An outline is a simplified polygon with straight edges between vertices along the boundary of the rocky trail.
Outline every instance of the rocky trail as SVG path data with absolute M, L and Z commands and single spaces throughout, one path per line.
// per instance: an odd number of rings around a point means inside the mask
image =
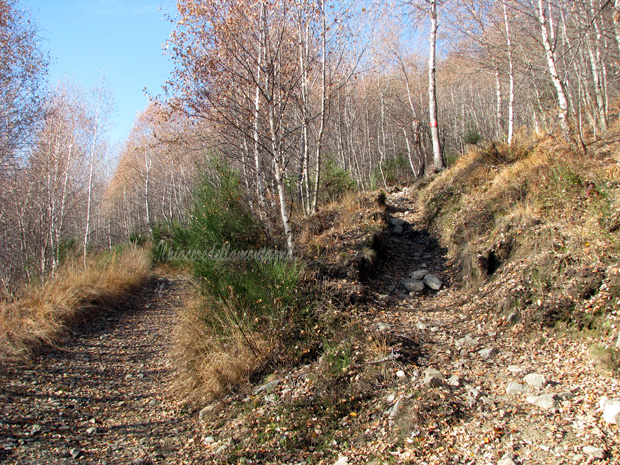
M 382 271 L 370 286 L 379 304 L 372 313 L 374 324 L 382 331 L 405 334 L 419 344 L 420 356 L 413 367 L 405 367 L 397 375 L 400 379 L 399 386 L 385 399 L 387 415 L 381 426 L 385 431 L 399 429 L 405 445 L 391 452 L 399 461 L 415 463 L 484 463 L 506 465 L 527 464 L 620 463 L 620 432 L 617 425 L 609 422 L 618 414 L 620 406 L 611 402 L 601 409 L 601 399 L 620 396 L 619 380 L 601 376 L 588 354 L 588 347 L 593 341 L 583 337 L 531 328 L 501 302 L 491 305 L 474 294 L 466 293 L 457 287 L 454 273 L 434 239 L 421 231 L 419 213 L 404 191 L 390 196 L 389 203 L 395 206 L 387 254 Z M 412 273 L 425 269 L 437 275 L 444 283 L 438 292 L 425 290 L 407 295 Z
M 388 381 L 355 412 L 341 420 L 343 435 L 349 430 L 352 441 L 334 440 L 332 448 L 325 457 L 309 451 L 291 451 L 288 457 L 275 456 L 267 450 L 242 463 L 286 463 L 371 464 L 394 463 L 436 464 L 541 464 L 620 463 L 620 430 L 611 422 L 620 411 L 620 403 L 601 407 L 601 399 L 620 397 L 619 380 L 601 376 L 588 354 L 588 338 L 530 328 L 515 315 L 502 310 L 502 302 L 491 304 L 459 288 L 455 272 L 438 243 L 420 227 L 419 213 L 405 190 L 389 197 L 391 221 L 384 260 L 375 276 L 365 286 L 365 300 L 359 314 L 366 328 L 391 340 L 400 357 L 388 374 Z M 310 365 L 275 374 L 277 379 L 253 391 L 207 407 L 199 414 L 185 410 L 171 392 L 172 366 L 169 360 L 175 312 L 188 285 L 180 280 L 158 278 L 119 311 L 76 332 L 62 348 L 38 355 L 32 362 L 0 367 L 0 462 L 29 464 L 58 463 L 228 463 L 227 447 L 252 436 L 251 428 L 269 409 L 298 402 L 311 387 Z M 442 281 L 438 292 L 411 281 L 411 274 L 424 269 Z M 224 422 L 233 404 L 244 404 L 245 419 Z
M 172 371 L 168 355 L 171 344 L 175 312 L 188 285 L 181 280 L 160 278 L 152 281 L 114 314 L 96 320 L 75 331 L 61 348 L 40 354 L 30 362 L 4 365 L 0 367 L 0 463 L 33 464 L 87 463 L 100 464 L 190 463 L 198 458 L 197 452 L 187 453 L 185 447 L 191 445 L 195 420 L 183 411 L 169 389 Z

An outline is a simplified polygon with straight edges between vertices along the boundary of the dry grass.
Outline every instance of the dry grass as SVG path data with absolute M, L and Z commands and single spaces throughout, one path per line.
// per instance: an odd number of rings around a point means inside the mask
M 140 249 L 130 249 L 118 254 L 101 254 L 89 259 L 85 269 L 81 259 L 70 261 L 63 265 L 54 276 L 41 285 L 32 285 L 25 288 L 13 302 L 0 302 L 0 358 L 26 358 L 42 346 L 55 346 L 60 343 L 69 329 L 101 312 L 109 309 L 124 299 L 134 289 L 145 281 L 151 275 L 151 267 L 147 252 Z
M 620 215 L 619 211 L 620 185 L 617 174 L 618 156 L 617 143 L 611 143 L 598 150 L 592 149 L 587 157 L 575 154 L 551 138 L 538 140 L 527 140 L 511 148 L 502 143 L 474 150 L 458 161 L 454 166 L 420 188 L 425 221 L 459 265 L 465 286 L 476 290 L 481 284 L 494 281 L 514 284 L 491 287 L 495 301 L 503 300 L 497 293 L 517 294 L 517 288 L 528 289 L 531 295 L 510 298 L 523 302 L 542 302 L 538 314 L 551 323 L 559 318 L 572 318 L 573 311 L 586 303 L 582 295 L 590 296 L 588 278 L 596 274 L 599 283 L 609 281 L 608 271 L 612 269 L 619 250 Z
M 186 304 L 181 312 L 175 335 L 174 356 L 177 368 L 176 389 L 189 403 L 196 404 L 204 403 L 228 394 L 235 388 L 248 382 L 251 375 L 264 366 L 273 351 L 275 341 L 268 341 L 265 335 L 249 329 L 229 311 L 196 290 L 193 296 Z

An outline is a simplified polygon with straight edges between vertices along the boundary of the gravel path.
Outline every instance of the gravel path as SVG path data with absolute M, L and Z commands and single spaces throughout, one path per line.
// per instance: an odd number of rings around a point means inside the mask
M 62 348 L 38 355 L 31 362 L 0 366 L 0 462 L 26 464 L 87 463 L 105 464 L 130 463 L 190 463 L 198 458 L 197 451 L 188 452 L 193 443 L 194 419 L 179 406 L 170 389 L 172 367 L 168 355 L 172 339 L 175 311 L 188 287 L 184 281 L 159 278 L 150 283 L 114 314 L 94 321 L 72 335 Z

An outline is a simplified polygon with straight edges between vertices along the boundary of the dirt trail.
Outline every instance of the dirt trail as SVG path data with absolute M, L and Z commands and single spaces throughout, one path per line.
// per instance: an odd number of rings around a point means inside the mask
M 535 464 L 620 463 L 620 439 L 617 426 L 605 423 L 599 410 L 601 396 L 617 397 L 620 392 L 620 382 L 600 376 L 587 354 L 592 340 L 529 327 L 525 322 L 507 320 L 508 312 L 499 301 L 490 305 L 478 296 L 463 291 L 455 282 L 455 270 L 445 259 L 445 252 L 423 229 L 419 211 L 406 191 L 389 196 L 394 216 L 408 222 L 402 235 L 393 235 L 388 239 L 387 256 L 377 278 L 370 283 L 377 304 L 374 324 L 393 332 L 405 333 L 418 342 L 422 355 L 414 366 L 405 368 L 406 380 L 390 399 L 392 421 L 385 421 L 386 428 L 399 430 L 404 441 L 390 452 L 399 462 L 410 463 Z M 428 268 L 444 281 L 444 288 L 436 293 L 426 290 L 421 295 L 408 296 L 400 281 L 421 268 Z M 440 387 L 429 388 L 425 377 L 426 369 L 437 369 L 443 376 Z M 529 385 L 524 376 L 532 373 L 544 376 L 545 382 L 539 386 Z M 520 384 L 521 393 L 506 394 L 510 382 Z M 537 404 L 530 403 L 538 396 L 542 396 Z
M 80 331 L 76 331 L 60 349 L 52 350 L 35 357 L 32 362 L 0 366 L 0 462 L 27 464 L 88 463 L 100 464 L 135 463 L 193 463 L 188 457 L 198 461 L 197 451 L 188 452 L 187 447 L 192 445 L 194 418 L 181 410 L 170 391 L 172 368 L 168 359 L 176 308 L 188 286 L 184 281 L 161 278 L 154 280 L 115 313 L 90 323 Z

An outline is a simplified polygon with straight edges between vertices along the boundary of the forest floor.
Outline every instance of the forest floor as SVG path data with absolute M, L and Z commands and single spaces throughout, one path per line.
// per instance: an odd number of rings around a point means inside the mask
M 30 362 L 0 366 L 0 462 L 29 464 L 84 463 L 290 463 L 361 464 L 406 463 L 537 464 L 620 463 L 620 430 L 603 420 L 598 404 L 603 396 L 617 397 L 620 390 L 618 379 L 601 376 L 587 350 L 594 341 L 586 335 L 534 328 L 501 312 L 501 301 L 490 305 L 483 295 L 462 291 L 454 268 L 435 239 L 423 230 L 415 202 L 404 190 L 388 197 L 390 215 L 405 220 L 403 234 L 388 234 L 385 255 L 374 277 L 365 284 L 355 317 L 371 335 L 383 335 L 387 345 L 398 340 L 402 358 L 370 365 L 383 370 L 382 381 L 351 405 L 351 412 L 335 420 L 328 447 L 300 447 L 290 424 L 316 438 L 323 434 L 316 418 L 299 414 L 300 401 L 317 382 L 317 360 L 273 373 L 268 382 L 208 406 L 200 413 L 188 409 L 172 392 L 173 366 L 170 357 L 176 313 L 190 287 L 181 278 L 158 278 L 118 311 L 75 332 L 61 349 L 43 352 Z M 425 267 L 443 280 L 442 290 L 408 294 L 400 283 L 413 272 Z M 350 365 L 348 377 L 357 380 L 361 365 Z M 299 420 L 284 421 L 283 415 L 299 416 Z

